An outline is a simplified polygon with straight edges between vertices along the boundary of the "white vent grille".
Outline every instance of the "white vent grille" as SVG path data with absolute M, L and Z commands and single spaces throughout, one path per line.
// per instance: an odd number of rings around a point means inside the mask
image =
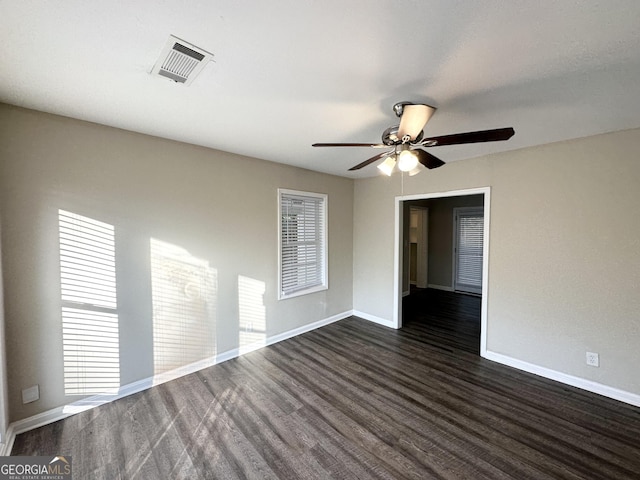
M 174 36 L 170 35 L 160 56 L 151 73 L 155 75 L 159 75 L 170 79 L 174 81 L 188 85 L 192 82 L 208 62 L 212 60 L 213 55 L 197 47 Z

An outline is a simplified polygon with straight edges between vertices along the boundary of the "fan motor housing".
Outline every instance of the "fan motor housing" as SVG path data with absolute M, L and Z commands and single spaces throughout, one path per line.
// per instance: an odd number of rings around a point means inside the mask
M 397 145 L 402 143 L 402 139 L 398 137 L 399 124 L 388 128 L 383 132 L 382 137 L 382 143 L 386 145 L 391 146 Z M 413 144 L 421 141 L 423 137 L 423 132 L 422 130 L 411 143 Z

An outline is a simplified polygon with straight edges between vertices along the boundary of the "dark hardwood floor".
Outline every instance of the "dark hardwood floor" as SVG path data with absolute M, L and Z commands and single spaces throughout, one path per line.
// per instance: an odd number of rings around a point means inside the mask
M 481 296 L 477 296 L 432 289 L 419 289 L 412 286 L 410 295 L 403 299 L 403 325 L 417 329 L 422 327 L 425 339 L 434 346 L 444 348 L 462 350 L 480 355 Z
M 410 321 L 398 332 L 353 317 L 18 436 L 13 448 L 13 455 L 72 455 L 75 479 L 124 478 L 165 479 L 187 478 L 240 479 L 429 479 L 640 479 L 640 409 L 484 360 L 466 347 L 466 342 L 437 343 L 424 322 Z

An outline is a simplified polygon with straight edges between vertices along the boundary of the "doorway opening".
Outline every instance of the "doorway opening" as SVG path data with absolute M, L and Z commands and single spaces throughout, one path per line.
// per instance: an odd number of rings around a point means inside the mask
M 460 334 L 463 338 L 464 349 L 486 356 L 486 330 L 487 320 L 490 187 L 396 197 L 395 248 L 395 282 L 394 327 L 402 328 L 404 314 L 410 319 L 409 315 L 424 314 L 424 308 L 440 309 L 443 318 L 453 315 L 461 321 L 460 326 L 443 325 L 454 330 L 454 336 Z M 418 267 L 425 269 L 419 279 Z M 463 217 L 462 228 L 459 222 L 459 217 Z

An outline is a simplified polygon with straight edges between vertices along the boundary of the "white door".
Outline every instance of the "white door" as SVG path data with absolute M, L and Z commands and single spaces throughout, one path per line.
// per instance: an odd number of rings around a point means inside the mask
M 480 294 L 482 293 L 483 253 L 484 209 L 480 207 L 472 207 L 468 208 L 454 208 L 454 239 L 455 243 L 454 252 L 454 290 L 459 291 Z

